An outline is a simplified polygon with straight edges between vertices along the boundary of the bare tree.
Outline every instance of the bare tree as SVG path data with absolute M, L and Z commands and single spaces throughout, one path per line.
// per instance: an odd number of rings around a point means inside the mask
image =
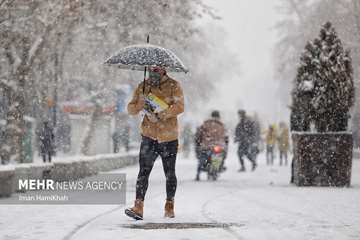
M 0 154 L 3 161 L 22 161 L 22 144 L 24 136 L 25 126 L 24 116 L 29 113 L 38 119 L 49 118 L 56 124 L 57 115 L 45 116 L 49 113 L 48 99 L 56 106 L 58 102 L 85 99 L 89 102 L 110 101 L 114 85 L 118 83 L 128 83 L 134 87 L 138 83 L 132 79 L 135 75 L 102 66 L 101 63 L 118 49 L 129 44 L 144 42 L 147 34 L 151 34 L 151 42 L 175 50 L 191 69 L 191 73 L 182 78 L 190 78 L 192 85 L 184 85 L 185 92 L 193 96 L 194 100 L 209 97 L 215 80 L 224 76 L 215 68 L 209 68 L 200 64 L 204 58 L 214 57 L 217 47 L 204 40 L 206 33 L 193 22 L 198 18 L 209 16 L 215 20 L 221 19 L 214 10 L 199 0 L 172 1 L 168 0 L 119 0 L 89 1 L 81 0 L 51 1 L 0 0 L 0 43 L 1 61 L 0 86 L 9 104 L 6 119 L 6 136 L 1 148 Z M 101 111 L 96 111 L 100 106 L 96 106 L 90 116 L 90 129 Z M 86 84 L 92 84 L 92 94 L 85 90 L 80 96 L 79 91 Z M 228 59 L 233 58 L 229 52 Z
M 2 37 L 1 46 L 4 49 L 9 68 L 9 73 L 6 77 L 2 79 L 2 86 L 9 104 L 6 119 L 5 140 L 0 151 L 2 162 L 11 161 L 22 162 L 23 158 L 22 145 L 24 136 L 25 126 L 24 116 L 25 114 L 25 84 L 31 73 L 34 66 L 35 59 L 40 55 L 47 40 L 50 37 L 53 30 L 66 15 L 73 10 L 73 1 L 59 4 L 55 1 L 50 1 L 45 3 L 41 1 L 32 1 L 30 4 L 25 1 L 8 1 L 2 4 L 2 9 L 8 17 L 2 24 L 3 26 L 0 31 Z M 31 31 L 26 31 L 26 29 L 31 29 Z

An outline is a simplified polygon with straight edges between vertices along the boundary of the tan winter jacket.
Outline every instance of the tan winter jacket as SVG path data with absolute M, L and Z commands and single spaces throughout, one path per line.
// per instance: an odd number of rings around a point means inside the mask
M 287 127 L 280 129 L 280 133 L 278 139 L 278 146 L 280 151 L 285 152 L 289 151 L 289 131 Z
M 159 87 L 155 87 L 151 86 L 147 83 L 145 83 L 145 93 L 143 96 L 143 83 L 139 84 L 133 95 L 132 99 L 128 105 L 128 113 L 131 115 L 136 115 L 142 110 L 143 106 L 139 103 L 139 99 L 149 94 L 150 92 L 158 97 L 164 101 L 169 105 L 169 108 L 158 114 L 159 121 L 155 122 L 151 122 L 147 116 L 145 115 L 142 122 L 141 131 L 142 135 L 161 142 L 166 142 L 173 141 L 178 139 L 178 126 L 177 115 L 181 114 L 184 110 L 184 99 L 182 90 L 179 83 L 175 80 L 166 75 L 161 79 Z

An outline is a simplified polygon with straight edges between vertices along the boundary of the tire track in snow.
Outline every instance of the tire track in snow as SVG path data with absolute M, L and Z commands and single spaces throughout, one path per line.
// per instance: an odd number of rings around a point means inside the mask
M 235 192 L 241 191 L 239 190 L 236 191 L 228 192 L 224 194 L 223 193 L 208 200 L 203 204 L 202 205 L 201 209 L 201 213 L 203 216 L 204 217 L 213 223 L 220 224 L 222 223 L 218 221 L 211 217 L 210 216 L 207 212 L 206 209 L 209 204 L 216 200 L 218 200 L 224 197 L 225 196 L 232 194 Z M 245 238 L 243 238 L 235 231 L 229 226 L 222 228 L 225 231 L 232 235 L 235 239 L 239 240 L 243 240 Z
M 90 218 L 79 224 L 65 236 L 62 240 L 70 240 L 74 238 L 80 231 L 85 229 L 92 223 L 105 216 L 113 213 L 119 210 L 124 208 L 124 206 L 122 205 L 116 207 L 98 214 L 98 215 L 95 216 Z M 116 169 L 118 170 L 113 170 L 116 171 L 126 171 L 123 169 Z M 154 196 L 156 196 L 160 195 L 160 193 L 159 193 Z M 129 167 L 132 168 L 134 167 Z
M 94 217 L 91 218 L 78 225 L 70 232 L 62 239 L 64 240 L 71 240 L 79 231 L 84 229 L 91 223 L 104 216 L 112 213 L 124 207 L 122 206 L 118 206 L 114 208 L 99 214 Z
M 121 205 L 107 211 L 105 211 L 89 219 L 78 225 L 63 238 L 63 240 L 70 240 L 74 238 L 79 232 L 87 228 L 88 226 L 89 225 L 105 216 L 106 216 L 115 212 L 119 210 L 124 208 L 125 207 Z M 159 190 L 158 193 L 154 194 L 154 198 L 157 198 L 163 194 L 163 190 Z M 188 181 L 183 181 L 178 183 L 178 186 L 182 186 L 186 183 L 188 183 Z

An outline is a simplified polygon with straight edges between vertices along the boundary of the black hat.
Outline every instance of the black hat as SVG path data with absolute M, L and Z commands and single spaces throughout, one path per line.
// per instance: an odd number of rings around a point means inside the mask
M 245 115 L 246 113 L 246 111 L 242 109 L 240 109 L 239 111 L 238 109 L 238 114 L 241 115 Z
M 216 110 L 214 110 L 213 112 L 212 110 L 211 117 L 214 118 L 220 118 L 220 112 Z

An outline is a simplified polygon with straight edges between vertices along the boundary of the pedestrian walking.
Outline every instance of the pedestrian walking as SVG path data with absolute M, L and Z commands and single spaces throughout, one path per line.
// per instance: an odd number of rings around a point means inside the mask
M 283 122 L 282 121 L 279 125 L 279 126 L 278 147 L 279 151 L 280 162 L 279 163 L 281 167 L 283 164 L 283 159 L 286 167 L 288 164 L 288 160 L 289 142 L 289 130 L 285 123 Z
M 40 153 L 42 157 L 44 163 L 48 161 L 50 163 L 52 159 L 52 155 L 54 155 L 54 142 L 55 138 L 53 129 L 50 125 L 48 121 L 44 121 L 40 130 L 39 131 L 38 135 L 39 141 Z
M 266 134 L 266 139 L 265 137 L 266 145 L 266 157 L 267 165 L 273 165 L 274 161 L 274 150 L 276 142 L 277 137 L 275 131 L 274 127 L 271 125 L 270 125 Z
M 190 123 L 186 123 L 182 132 L 182 152 L 184 153 L 184 157 L 187 158 L 188 158 L 191 150 L 191 145 L 193 137 L 192 128 Z
M 246 170 L 244 162 L 244 156 L 251 162 L 252 166 L 252 171 L 254 171 L 257 165 L 256 160 L 256 156 L 257 152 L 254 146 L 256 143 L 256 131 L 254 122 L 247 116 L 245 110 L 239 110 L 238 113 L 240 120 L 236 127 L 235 132 L 235 142 L 238 143 L 238 151 L 237 151 L 241 167 L 240 166 L 239 172 L 247 171 Z
M 118 153 L 120 150 L 120 148 L 122 145 L 127 153 L 130 149 L 129 143 L 130 127 L 128 126 L 123 126 L 123 128 L 122 129 L 118 129 L 114 132 L 112 136 L 113 142 L 113 151 L 114 153 Z
M 149 78 L 138 86 L 133 95 L 132 99 L 128 105 L 128 112 L 132 115 L 137 115 L 142 111 L 146 113 L 143 119 L 141 129 L 142 139 L 139 156 L 139 171 L 136 186 L 136 198 L 134 206 L 125 210 L 126 215 L 137 220 L 143 219 L 143 212 L 145 196 L 147 191 L 149 177 L 155 161 L 159 155 L 162 159 L 162 163 L 166 178 L 166 190 L 165 217 L 174 218 L 174 199 L 177 186 L 177 180 L 175 170 L 175 166 L 178 149 L 178 125 L 177 116 L 184 111 L 184 99 L 182 89 L 179 83 L 175 80 L 169 77 L 165 69 L 161 67 L 151 67 L 149 70 Z M 163 101 L 162 106 L 166 105 L 167 108 L 159 112 L 155 112 L 154 107 L 149 100 L 150 93 L 153 99 L 157 99 Z
M 118 153 L 120 149 L 120 133 L 117 129 L 112 135 L 113 145 L 113 153 Z

